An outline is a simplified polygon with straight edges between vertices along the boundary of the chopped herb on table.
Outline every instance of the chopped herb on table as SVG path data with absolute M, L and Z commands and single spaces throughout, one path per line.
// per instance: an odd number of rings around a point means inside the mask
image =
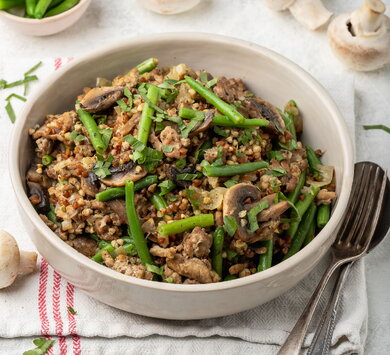
M 23 355 L 42 355 L 46 354 L 48 350 L 52 347 L 55 342 L 54 340 L 48 340 L 44 338 L 41 338 L 33 340 L 34 345 L 36 345 L 36 348 L 24 352 Z

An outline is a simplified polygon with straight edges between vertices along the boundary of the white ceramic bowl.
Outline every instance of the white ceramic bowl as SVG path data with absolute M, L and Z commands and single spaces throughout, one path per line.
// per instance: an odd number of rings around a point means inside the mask
M 17 119 L 9 154 L 9 168 L 22 219 L 37 249 L 58 272 L 77 287 L 96 299 L 118 308 L 135 313 L 159 318 L 176 319 L 195 319 L 215 317 L 242 311 L 269 301 L 290 289 L 309 273 L 329 248 L 335 237 L 335 231 L 345 210 L 353 178 L 353 149 L 343 117 L 325 89 L 302 69 L 282 56 L 252 43 L 226 37 L 207 34 L 181 33 L 167 33 L 132 39 L 75 60 L 52 75 L 29 99 L 24 111 Z M 196 285 L 181 285 L 153 282 L 125 276 L 92 261 L 63 242 L 42 221 L 30 203 L 25 192 L 25 175 L 33 154 L 32 143 L 28 136 L 28 129 L 43 120 L 46 113 L 60 113 L 73 107 L 75 99 L 84 86 L 93 85 L 97 76 L 110 78 L 129 69 L 146 58 L 159 57 L 161 67 L 184 62 L 193 68 L 206 69 L 217 76 L 242 77 L 252 91 L 280 107 L 290 99 L 295 99 L 303 115 L 304 123 L 304 142 L 327 151 L 323 162 L 335 166 L 338 198 L 329 223 L 307 247 L 287 260 L 263 272 L 247 277 L 227 282 Z
M 78 4 L 69 10 L 58 15 L 41 19 L 33 19 L 17 16 L 7 11 L 0 11 L 0 19 L 6 23 L 10 27 L 16 31 L 26 35 L 37 36 L 48 36 L 62 31 L 70 27 L 80 19 L 90 4 L 91 0 L 81 0 Z
M 138 0 L 144 7 L 154 12 L 165 15 L 170 15 L 177 14 L 188 11 L 200 3 L 201 0 Z

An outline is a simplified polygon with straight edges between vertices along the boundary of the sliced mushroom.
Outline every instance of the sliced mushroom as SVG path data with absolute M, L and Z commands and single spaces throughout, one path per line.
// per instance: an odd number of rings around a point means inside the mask
M 88 177 L 84 178 L 83 176 L 81 179 L 81 188 L 84 192 L 87 195 L 93 197 L 99 192 L 99 180 L 97 176 L 92 172 L 89 172 Z
M 328 38 L 331 49 L 337 58 L 347 66 L 352 69 L 358 71 L 369 71 L 378 69 L 390 62 L 390 18 L 384 14 L 386 8 L 383 2 L 379 0 L 366 0 L 362 7 L 351 14 L 347 13 L 339 16 L 333 20 L 328 29 Z
M 8 233 L 1 230 L 0 233 L 0 289 L 10 286 L 14 281 L 17 275 L 20 274 L 32 273 L 35 268 L 37 258 L 37 254 L 34 252 L 30 252 L 20 251 L 17 244 L 16 240 Z
M 27 181 L 27 185 L 29 190 L 30 200 L 31 202 L 34 206 L 36 210 L 40 213 L 46 214 L 50 210 L 50 206 L 49 197 L 45 189 L 38 183 L 30 181 Z
M 240 220 L 239 213 L 244 210 L 246 210 L 246 205 L 260 201 L 261 197 L 261 193 L 259 189 L 255 186 L 250 184 L 240 183 L 229 188 L 225 194 L 224 198 L 223 207 L 223 215 L 235 218 L 237 225 L 237 229 L 235 237 L 242 240 L 246 242 L 251 242 L 256 236 L 256 234 L 248 232 L 246 226 L 242 226 Z
M 113 87 L 99 87 L 91 89 L 83 98 L 80 102 L 80 107 L 86 111 L 92 113 L 94 113 L 105 110 L 113 106 L 116 102 L 118 100 L 123 97 L 123 87 L 115 86 Z
M 126 224 L 128 221 L 126 211 L 126 205 L 124 200 L 122 199 L 114 199 L 106 202 L 106 205 L 115 213 L 119 216 L 120 223 L 122 224 Z
M 192 180 L 178 180 L 177 177 L 178 174 L 194 174 L 198 173 L 195 166 L 191 165 L 181 170 L 179 170 L 176 168 L 172 166 L 167 170 L 167 176 L 170 180 L 174 181 L 177 185 L 183 187 L 187 187 L 191 185 L 192 184 Z
M 140 165 L 136 165 L 134 162 L 130 161 L 130 162 L 114 167 L 110 166 L 109 170 L 112 174 L 107 177 L 99 179 L 106 185 L 116 187 L 125 185 L 126 180 L 137 181 L 148 174 L 144 167 Z
M 41 185 L 45 188 L 49 188 L 51 185 L 50 179 L 46 176 L 47 175 L 37 173 L 37 166 L 34 162 L 34 164 L 32 164 L 26 175 L 26 178 L 28 181 L 37 183 Z
M 285 130 L 285 124 L 281 116 L 276 107 L 267 101 L 259 98 L 255 98 L 253 99 L 246 99 L 245 101 L 250 105 L 253 110 L 257 111 L 257 116 L 268 120 L 271 123 L 263 129 L 273 134 L 283 134 Z
M 192 137 L 200 133 L 205 131 L 210 128 L 213 118 L 214 118 L 215 110 L 210 110 L 206 112 L 205 111 L 205 116 L 203 120 L 198 123 L 193 129 L 189 135 L 189 137 Z

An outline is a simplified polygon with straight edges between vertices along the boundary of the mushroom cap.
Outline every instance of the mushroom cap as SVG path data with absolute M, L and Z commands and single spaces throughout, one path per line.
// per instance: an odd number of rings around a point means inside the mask
M 240 211 L 247 210 L 246 205 L 260 201 L 261 197 L 261 193 L 259 189 L 255 186 L 250 184 L 244 183 L 240 183 L 230 187 L 226 192 L 224 197 L 223 208 L 223 217 L 227 216 L 235 218 L 237 225 L 237 229 L 235 237 L 242 240 L 246 242 L 251 242 L 255 237 L 257 233 L 252 233 L 248 232 L 247 227 L 241 225 L 239 215 Z
M 109 169 L 112 174 L 107 177 L 99 179 L 106 185 L 114 187 L 125 186 L 126 180 L 137 181 L 148 174 L 144 166 L 138 165 L 131 161 L 113 168 L 112 165 Z
M 20 255 L 18 246 L 15 239 L 8 233 L 0 229 L 0 289 L 11 285 L 18 274 L 20 259 Z
M 116 103 L 116 101 L 123 97 L 124 88 L 119 86 L 112 86 L 108 87 L 97 87 L 92 89 L 84 96 L 80 102 L 80 107 L 84 110 L 90 113 L 94 113 L 108 109 Z
M 347 66 L 352 69 L 358 71 L 369 71 L 378 69 L 390 62 L 390 18 L 385 15 L 383 20 L 382 25 L 373 35 L 361 37 L 359 36 L 353 36 L 349 29 L 350 20 L 351 14 L 346 13 L 339 16 L 333 20 L 328 29 L 328 38 L 331 49 L 337 58 Z

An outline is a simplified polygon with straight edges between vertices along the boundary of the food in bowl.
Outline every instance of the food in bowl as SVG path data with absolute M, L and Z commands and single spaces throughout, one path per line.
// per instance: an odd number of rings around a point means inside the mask
M 23 17 L 30 18 L 41 19 L 44 17 L 50 17 L 58 15 L 64 12 L 69 10 L 78 4 L 80 0 L 14 0 L 0 0 L 0 10 L 15 9 L 15 14 L 22 14 Z M 21 12 L 19 11 L 24 10 Z
M 124 274 L 140 278 L 180 284 L 210 283 L 247 276 L 267 269 L 293 255 L 313 239 L 317 231 L 328 222 L 331 204 L 336 198 L 333 167 L 320 165 L 321 151 L 303 146 L 299 139 L 303 125 L 296 102 L 290 100 L 282 111 L 247 89 L 241 79 L 215 78 L 204 70 L 196 71 L 182 64 L 166 68 L 157 68 L 158 60 L 151 57 L 128 72 L 111 80 L 98 78 L 96 88 L 86 88 L 77 98 L 75 109 L 61 114 L 48 115 L 43 125 L 31 128 L 29 132 L 36 144 L 35 159 L 26 177 L 31 202 L 47 225 L 66 243 L 93 260 Z

